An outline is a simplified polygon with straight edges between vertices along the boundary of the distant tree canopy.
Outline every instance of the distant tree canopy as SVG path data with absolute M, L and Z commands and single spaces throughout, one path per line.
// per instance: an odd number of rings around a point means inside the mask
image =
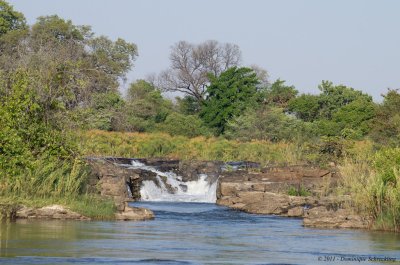
M 207 86 L 209 82 L 209 76 L 210 72 L 214 76 L 218 76 L 224 71 L 233 66 L 237 66 L 240 62 L 241 58 L 241 52 L 238 46 L 231 43 L 221 44 L 216 41 L 207 41 L 198 45 L 189 43 L 185 41 L 180 41 L 171 48 L 170 60 L 171 64 L 170 68 L 161 73 L 159 77 L 160 88 L 166 91 L 178 91 L 194 98 L 199 102 L 203 100 L 206 94 Z
M 241 114 L 245 109 L 255 102 L 257 94 L 257 85 L 260 84 L 255 72 L 252 69 L 243 67 L 242 68 L 232 67 L 227 70 L 218 76 L 213 75 L 209 75 L 210 84 L 207 88 L 207 96 L 203 103 L 202 109 L 200 113 L 200 116 L 208 126 L 214 129 L 218 135 L 225 132 L 227 122 L 236 116 Z
M 264 95 L 266 103 L 274 105 L 281 107 L 286 108 L 290 100 L 294 99 L 297 96 L 298 92 L 295 88 L 294 86 L 289 86 L 285 85 L 285 81 L 278 79 L 270 86 L 267 86 L 265 89 Z
M 76 26 L 71 21 L 62 19 L 57 16 L 39 17 L 36 23 L 24 33 L 15 34 L 19 30 L 9 31 L 0 37 L 0 49 L 4 52 L 0 53 L 0 70 L 11 72 L 20 69 L 25 69 L 32 78 L 31 88 L 36 90 L 47 111 L 56 110 L 61 108 L 72 109 L 78 106 L 89 105 L 93 94 L 118 90 L 120 80 L 125 78 L 126 73 L 130 70 L 137 55 L 137 46 L 120 39 L 113 41 L 104 36 L 98 37 L 94 36 L 89 26 Z
M 352 88 L 341 85 L 335 86 L 331 82 L 323 81 L 319 88 L 321 92 L 319 95 L 310 95 L 304 94 L 298 97 L 291 99 L 288 104 L 288 109 L 291 113 L 295 114 L 298 118 L 308 122 L 316 122 L 320 135 L 351 137 L 359 138 L 367 134 L 370 129 L 369 125 L 371 120 L 375 114 L 375 105 L 372 100 L 372 97 Z
M 400 95 L 399 90 L 390 90 L 390 88 L 385 96 L 384 94 L 384 100 L 382 104 L 377 107 L 376 115 L 371 121 L 371 137 L 377 142 L 382 145 L 386 144 L 394 146 L 400 146 Z
M 23 30 L 27 28 L 26 21 L 26 20 L 23 14 L 14 10 L 12 6 L 7 3 L 6 1 L 0 0 L 0 37 L 1 37 L 5 34 L 11 31 L 19 30 Z

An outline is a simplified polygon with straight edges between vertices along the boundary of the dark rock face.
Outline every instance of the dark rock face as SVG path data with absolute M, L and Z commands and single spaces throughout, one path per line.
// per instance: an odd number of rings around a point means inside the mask
M 223 162 L 217 161 L 179 161 L 179 167 L 177 171 L 178 175 L 182 176 L 182 180 L 185 182 L 192 181 L 197 181 L 202 173 L 208 175 L 208 180 L 211 184 L 216 181 L 221 173 L 222 169 Z
M 126 165 L 130 165 L 132 162 L 134 160 L 147 165 L 152 166 L 163 172 L 170 171 L 176 171 L 179 167 L 179 160 L 170 159 L 162 158 L 139 158 L 135 159 L 131 158 L 111 157 L 107 157 L 103 158 L 88 158 L 89 160 L 94 159 L 100 159 L 108 161 L 117 164 Z
M 145 170 L 128 168 L 128 167 L 122 165 L 130 164 L 133 159 L 119 158 L 91 158 L 87 160 L 91 167 L 92 171 L 90 176 L 88 189 L 105 197 L 112 198 L 114 201 L 118 211 L 115 216 L 116 220 L 129 220 L 136 221 L 153 219 L 154 215 L 151 210 L 142 208 L 128 206 L 127 202 L 141 199 L 140 198 L 140 188 L 142 180 L 152 180 L 156 179 L 156 174 Z
M 93 158 L 87 160 L 91 167 L 92 171 L 89 178 L 89 183 L 88 190 L 92 192 L 100 194 L 102 196 L 113 199 L 119 211 L 123 211 L 125 208 L 125 202 L 131 200 L 140 200 L 140 188 L 141 182 L 140 178 L 141 170 L 124 167 L 107 159 L 97 159 Z M 128 193 L 130 188 L 131 194 Z
M 17 212 L 19 208 L 19 206 L 15 204 L 0 204 L 0 221 L 7 220 L 15 220 L 17 217 Z

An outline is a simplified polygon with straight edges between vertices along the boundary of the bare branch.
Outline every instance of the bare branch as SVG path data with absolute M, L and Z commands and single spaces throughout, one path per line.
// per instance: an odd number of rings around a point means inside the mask
M 170 68 L 160 74 L 158 78 L 158 86 L 164 91 L 178 91 L 194 97 L 200 101 L 204 98 L 207 86 L 209 82 L 208 77 L 210 73 L 216 76 L 220 75 L 224 71 L 233 66 L 239 65 L 241 58 L 241 53 L 238 46 L 231 43 L 221 44 L 214 40 L 210 40 L 197 45 L 189 43 L 185 41 L 181 41 L 172 46 L 170 57 L 171 64 Z

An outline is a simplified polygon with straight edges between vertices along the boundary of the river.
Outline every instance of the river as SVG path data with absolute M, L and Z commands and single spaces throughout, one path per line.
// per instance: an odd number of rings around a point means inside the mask
M 334 264 L 379 264 L 381 263 L 368 261 L 369 257 L 400 259 L 400 236 L 392 233 L 374 232 L 351 230 L 330 230 L 303 228 L 301 219 L 255 215 L 236 211 L 210 203 L 166 202 L 139 202 L 132 205 L 150 208 L 155 212 L 156 220 L 138 222 L 98 221 L 49 221 L 19 220 L 14 223 L 5 223 L 1 225 L 0 264 Z M 361 262 L 340 259 L 368 259 Z M 323 262 L 327 259 L 335 259 L 335 262 Z

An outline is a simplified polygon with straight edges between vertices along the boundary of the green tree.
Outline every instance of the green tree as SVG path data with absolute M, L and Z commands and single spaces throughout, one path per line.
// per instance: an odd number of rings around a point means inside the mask
M 380 144 L 384 145 L 385 144 L 395 146 L 400 146 L 400 95 L 399 90 L 388 90 L 387 94 L 384 97 L 384 102 L 377 107 L 376 115 L 371 121 L 370 125 L 372 128 L 370 134 L 373 140 Z
M 209 76 L 210 84 L 207 89 L 207 97 L 204 102 L 200 115 L 204 122 L 211 128 L 213 128 L 218 135 L 224 133 L 227 122 L 236 116 L 240 115 L 245 109 L 255 102 L 257 96 L 257 85 L 259 82 L 254 71 L 249 68 L 243 68 L 233 67 L 221 73 L 219 77 L 212 75 Z
M 137 46 L 120 39 L 112 41 L 103 36 L 95 37 L 89 26 L 76 26 L 69 20 L 65 20 L 57 16 L 45 16 L 39 18 L 32 28 L 25 33 L 11 34 L 18 31 L 10 32 L 0 39 L 0 47 L 4 52 L 0 54 L 0 69 L 10 73 L 22 68 L 29 73 L 30 86 L 35 92 L 46 116 L 46 120 L 51 121 L 59 126 L 87 123 L 90 128 L 101 117 L 100 128 L 109 128 L 108 121 L 113 111 L 106 115 L 100 111 L 99 115 L 95 114 L 97 100 L 101 98 L 108 98 L 112 95 L 116 95 L 121 80 L 125 79 L 126 73 L 130 70 L 137 55 Z M 94 114 L 93 121 L 88 121 L 90 114 Z M 71 117 L 72 122 L 65 122 Z M 77 121 L 80 117 L 83 121 Z
M 30 88 L 30 82 L 29 75 L 21 71 L 6 77 L 2 74 L 0 80 L 9 82 L 10 87 L 4 87 L 5 82 L 0 82 L 0 91 L 3 91 L 0 100 L 0 174 L 4 173 L 8 177 L 14 177 L 23 173 L 27 170 L 32 169 L 32 163 L 39 157 L 45 155 L 65 158 L 71 155 L 70 147 L 62 137 L 62 134 L 46 122 L 43 107 L 41 106 L 35 91 Z
M 321 92 L 319 95 L 308 95 L 304 94 L 296 98 L 290 100 L 288 106 L 288 110 L 302 120 L 310 122 L 314 122 L 320 135 L 329 136 L 340 136 L 346 138 L 358 139 L 368 134 L 370 129 L 369 122 L 375 115 L 375 105 L 372 100 L 372 97 L 352 88 L 341 85 L 335 86 L 331 82 L 323 81 L 319 88 Z
M 265 97 L 266 101 L 268 104 L 272 104 L 283 108 L 287 107 L 289 101 L 295 98 L 298 93 L 294 86 L 289 86 L 285 85 L 285 81 L 283 80 L 278 79 L 269 87 L 265 89 Z
M 288 110 L 292 113 L 296 115 L 296 117 L 305 121 L 311 122 L 315 120 L 319 117 L 319 108 L 320 110 L 319 96 L 307 94 L 303 94 L 289 101 L 288 106 Z
M 137 131 L 142 132 L 155 130 L 158 123 L 164 122 L 169 113 L 172 111 L 172 104 L 170 101 L 163 98 L 161 92 L 153 85 L 143 80 L 138 80 L 129 86 L 126 104 L 116 114 L 113 119 L 113 130 L 132 131 Z
M 177 103 L 176 101 L 177 110 L 181 113 L 187 115 L 191 115 L 198 114 L 201 108 L 201 107 L 198 100 L 191 96 L 186 96 L 182 98 L 181 97 L 177 97 L 176 99 Z
M 0 37 L 1 37 L 11 31 L 18 30 L 22 30 L 27 28 L 26 21 L 26 20 L 23 14 L 14 10 L 12 6 L 7 3 L 6 1 L 0 0 Z
M 322 118 L 331 119 L 336 111 L 337 112 L 340 108 L 345 106 L 358 99 L 367 102 L 372 102 L 372 97 L 350 87 L 347 87 L 343 85 L 339 85 L 335 86 L 332 82 L 326 81 L 322 81 L 321 85 L 319 85 L 319 90 L 322 92 L 319 96 L 319 117 Z
M 249 108 L 241 115 L 228 122 L 226 132 L 225 131 L 226 136 L 230 138 L 248 141 L 253 139 L 275 141 L 287 140 L 292 141 L 297 141 L 301 139 L 309 139 L 315 136 L 312 124 L 304 122 L 284 113 L 284 109 L 276 107 L 264 106 L 258 109 Z

